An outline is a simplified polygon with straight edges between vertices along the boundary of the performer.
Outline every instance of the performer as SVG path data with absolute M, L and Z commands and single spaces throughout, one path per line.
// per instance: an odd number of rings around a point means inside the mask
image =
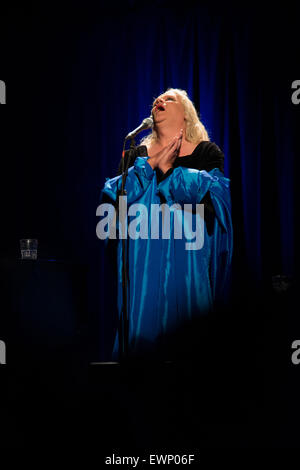
M 154 204 L 158 204 L 161 225 L 170 217 L 170 238 L 151 238 L 151 218 L 148 216 L 148 237 L 128 238 L 128 294 L 129 346 L 132 353 L 148 352 L 162 354 L 168 360 L 169 355 L 167 338 L 188 324 L 193 328 L 193 322 L 214 310 L 216 303 L 221 301 L 227 293 L 232 253 L 232 230 L 229 179 L 224 177 L 224 155 L 216 144 L 210 141 L 206 130 L 199 118 L 193 104 L 184 90 L 176 89 L 169 89 L 154 101 L 152 109 L 154 124 L 152 132 L 140 142 L 147 148 L 147 156 L 134 158 L 130 165 L 125 186 L 128 206 L 138 203 L 146 207 L 149 215 Z M 204 233 L 203 246 L 187 249 L 187 237 L 177 238 L 174 228 L 178 223 L 183 225 L 185 213 L 191 217 L 192 225 L 186 230 L 195 233 L 195 229 L 202 224 Z M 115 204 L 118 190 L 122 184 L 120 175 L 106 181 L 102 193 Z M 121 241 L 118 240 L 118 305 L 120 313 L 122 306 L 122 272 Z M 197 204 L 204 204 L 204 220 L 197 210 Z M 118 332 L 114 348 L 114 354 L 118 353 Z

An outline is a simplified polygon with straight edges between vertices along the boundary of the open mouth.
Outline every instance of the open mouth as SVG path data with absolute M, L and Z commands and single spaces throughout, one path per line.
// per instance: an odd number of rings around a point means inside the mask
M 165 107 L 161 104 L 157 105 L 155 107 L 156 112 L 157 111 L 164 111 L 165 109 Z

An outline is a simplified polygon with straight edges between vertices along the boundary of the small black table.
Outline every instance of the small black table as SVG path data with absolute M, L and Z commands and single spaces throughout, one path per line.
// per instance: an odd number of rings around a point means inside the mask
M 87 266 L 67 260 L 43 259 L 32 260 L 12 259 L 0 259 L 0 339 L 5 341 L 7 349 L 7 363 L 22 360 L 21 355 L 28 354 L 36 360 L 46 354 L 54 354 L 59 351 L 66 350 L 78 342 L 78 337 L 87 324 L 86 312 L 87 292 Z

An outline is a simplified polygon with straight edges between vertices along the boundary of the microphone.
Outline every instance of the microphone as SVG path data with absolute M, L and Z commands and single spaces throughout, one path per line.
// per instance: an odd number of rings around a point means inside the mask
M 150 117 L 144 119 L 140 125 L 126 136 L 125 140 L 131 139 L 135 137 L 137 134 L 143 130 L 145 130 L 153 127 L 153 119 L 150 115 Z

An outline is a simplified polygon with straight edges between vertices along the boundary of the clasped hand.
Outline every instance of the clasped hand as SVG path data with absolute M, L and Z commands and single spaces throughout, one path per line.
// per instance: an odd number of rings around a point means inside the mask
M 173 164 L 179 152 L 181 144 L 183 132 L 182 129 L 179 134 L 174 137 L 168 145 L 163 148 L 158 152 L 147 160 L 147 161 L 153 169 L 158 168 L 164 173 L 174 166 Z

